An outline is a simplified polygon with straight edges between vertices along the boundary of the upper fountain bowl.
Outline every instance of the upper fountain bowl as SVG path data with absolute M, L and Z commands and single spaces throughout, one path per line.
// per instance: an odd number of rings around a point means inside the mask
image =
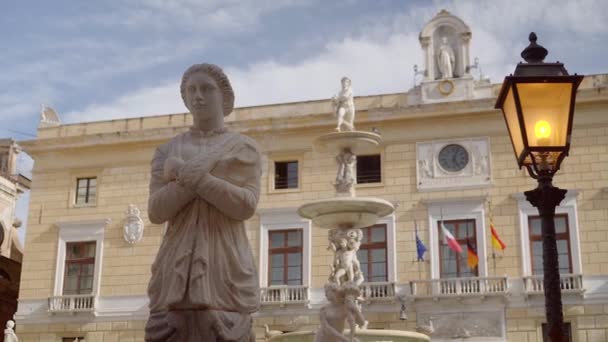
M 336 197 L 332 198 L 319 200 L 304 204 L 297 210 L 300 216 L 311 220 L 318 226 L 325 228 L 359 228 L 371 226 L 377 222 L 379 218 L 392 214 L 394 211 L 394 205 L 387 201 L 379 198 L 365 197 Z
M 360 131 L 344 131 L 340 132 L 336 132 L 323 135 L 317 138 L 316 143 L 320 150 L 330 152 L 338 152 L 338 153 L 344 149 L 349 148 L 355 155 L 363 154 L 374 151 L 374 150 L 380 143 L 382 139 L 380 135 L 372 132 Z

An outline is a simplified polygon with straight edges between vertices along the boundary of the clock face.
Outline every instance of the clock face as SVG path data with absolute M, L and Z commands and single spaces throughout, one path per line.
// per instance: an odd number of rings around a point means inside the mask
M 442 148 L 438 156 L 438 161 L 441 167 L 445 170 L 449 172 L 457 172 L 463 170 L 469 162 L 469 155 L 467 150 L 462 146 L 458 144 L 449 144 Z

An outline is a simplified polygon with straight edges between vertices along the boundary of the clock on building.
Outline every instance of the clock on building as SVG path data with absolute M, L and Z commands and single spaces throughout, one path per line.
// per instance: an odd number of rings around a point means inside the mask
M 469 154 L 467 150 L 461 145 L 457 144 L 448 144 L 441 149 L 438 155 L 438 160 L 439 164 L 445 171 L 452 172 L 457 172 L 462 170 L 466 167 L 469 162 Z

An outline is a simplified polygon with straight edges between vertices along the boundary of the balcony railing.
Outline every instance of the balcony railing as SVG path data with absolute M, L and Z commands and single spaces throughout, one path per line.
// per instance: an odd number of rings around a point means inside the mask
M 469 277 L 465 278 L 450 278 L 410 281 L 411 295 L 415 298 L 428 298 L 451 297 L 480 296 L 501 296 L 507 294 L 508 290 L 508 286 L 507 277 Z
M 48 304 L 49 312 L 54 313 L 58 313 L 65 312 L 69 313 L 84 312 L 93 312 L 95 309 L 96 297 L 92 295 L 66 295 L 62 296 L 56 296 L 48 298 Z
M 579 293 L 584 292 L 582 277 L 582 275 L 578 274 L 560 274 L 560 285 L 562 293 Z M 524 282 L 524 289 L 527 294 L 540 294 L 544 293 L 544 285 L 543 281 L 544 279 L 543 275 L 535 275 L 531 276 L 527 276 L 523 278 Z
M 261 305 L 275 305 L 298 304 L 307 304 L 309 301 L 308 290 L 308 286 L 273 286 L 265 288 L 261 288 Z
M 394 300 L 395 296 L 395 282 L 370 282 L 368 283 L 363 283 L 360 287 L 363 297 L 366 302 L 371 302 L 390 301 Z

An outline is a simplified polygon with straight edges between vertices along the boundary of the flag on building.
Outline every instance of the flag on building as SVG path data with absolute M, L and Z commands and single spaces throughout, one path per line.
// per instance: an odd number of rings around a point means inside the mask
M 502 240 L 499 237 L 496 231 L 492 222 L 490 223 L 491 235 L 491 239 L 493 247 L 498 250 L 503 250 L 507 247 L 506 246 Z
M 418 235 L 417 228 L 416 226 L 415 231 L 416 246 L 417 252 L 417 261 L 424 261 L 424 254 L 427 250 L 427 249 L 421 240 Z
M 477 253 L 468 239 L 467 240 L 467 264 L 471 270 L 476 268 L 478 264 L 479 260 Z
M 441 221 L 441 226 L 444 238 L 444 242 L 448 245 L 450 249 L 457 253 L 462 253 L 462 249 L 460 245 L 456 239 L 454 237 L 448 230 L 443 223 L 443 221 Z

